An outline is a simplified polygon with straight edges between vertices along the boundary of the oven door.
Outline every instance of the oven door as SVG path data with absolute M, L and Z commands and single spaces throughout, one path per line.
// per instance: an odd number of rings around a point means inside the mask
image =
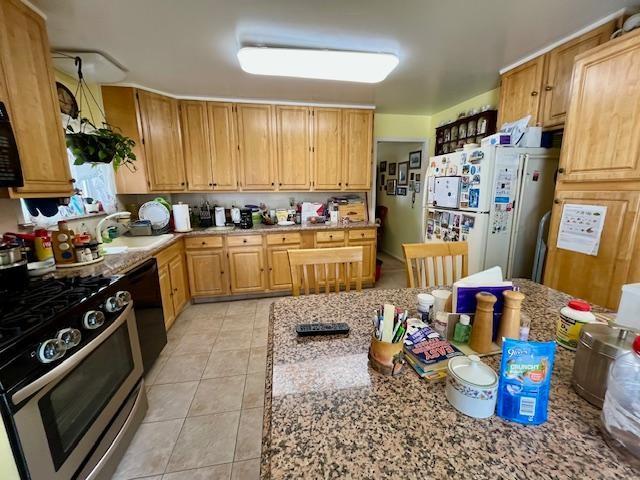
M 83 464 L 142 376 L 142 362 L 134 312 L 131 301 L 117 319 L 87 345 L 42 377 L 12 395 L 12 400 L 15 405 L 29 399 L 14 415 L 16 429 L 30 475 L 31 480 L 69 480 Z

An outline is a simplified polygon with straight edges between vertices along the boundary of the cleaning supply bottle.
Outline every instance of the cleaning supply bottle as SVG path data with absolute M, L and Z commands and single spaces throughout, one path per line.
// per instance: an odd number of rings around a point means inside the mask
M 464 344 L 468 343 L 471 331 L 470 316 L 465 314 L 461 314 L 459 320 L 460 321 L 456 324 L 454 332 L 453 341 L 457 343 Z

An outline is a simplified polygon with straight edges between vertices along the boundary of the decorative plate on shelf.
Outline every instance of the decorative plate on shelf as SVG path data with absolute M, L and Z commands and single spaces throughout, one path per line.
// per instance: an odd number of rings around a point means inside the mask
M 163 206 L 160 202 L 154 201 L 149 201 L 142 205 L 139 210 L 139 220 L 146 220 L 150 221 L 153 229 L 156 230 L 160 230 L 166 227 L 169 223 L 170 217 L 170 213 L 165 206 Z

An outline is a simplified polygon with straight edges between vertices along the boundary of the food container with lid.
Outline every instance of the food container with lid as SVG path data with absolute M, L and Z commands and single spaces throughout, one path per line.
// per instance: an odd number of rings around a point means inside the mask
M 481 361 L 477 355 L 452 357 L 447 364 L 448 375 L 445 390 L 446 397 L 452 406 L 464 414 L 476 418 L 487 418 L 493 415 L 496 407 L 498 380 L 498 376 L 493 369 Z
M 590 403 L 602 409 L 607 386 L 607 377 L 611 363 L 619 356 L 630 351 L 635 338 L 640 335 L 640 331 L 617 325 L 610 325 L 602 323 L 594 323 L 583 326 L 575 357 L 573 372 L 572 383 L 577 393 Z
M 571 299 L 567 305 L 561 309 L 557 325 L 556 336 L 557 343 L 570 350 L 576 350 L 579 340 L 582 327 L 587 324 L 596 322 L 596 316 L 591 312 L 591 308 L 588 302 L 578 299 Z

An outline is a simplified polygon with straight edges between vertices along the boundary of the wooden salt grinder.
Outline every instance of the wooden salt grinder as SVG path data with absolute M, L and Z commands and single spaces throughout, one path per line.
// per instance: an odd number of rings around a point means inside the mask
M 524 294 L 518 291 L 508 290 L 503 291 L 504 301 L 503 311 L 499 327 L 497 339 L 498 345 L 502 346 L 503 340 L 502 342 L 503 337 L 506 338 L 518 339 L 520 331 L 520 320 L 521 304 L 525 298 Z
M 469 347 L 476 352 L 481 354 L 490 352 L 492 349 L 493 323 L 493 317 L 494 305 L 497 300 L 496 296 L 488 292 L 480 292 L 476 294 L 477 305 L 469 343 Z

